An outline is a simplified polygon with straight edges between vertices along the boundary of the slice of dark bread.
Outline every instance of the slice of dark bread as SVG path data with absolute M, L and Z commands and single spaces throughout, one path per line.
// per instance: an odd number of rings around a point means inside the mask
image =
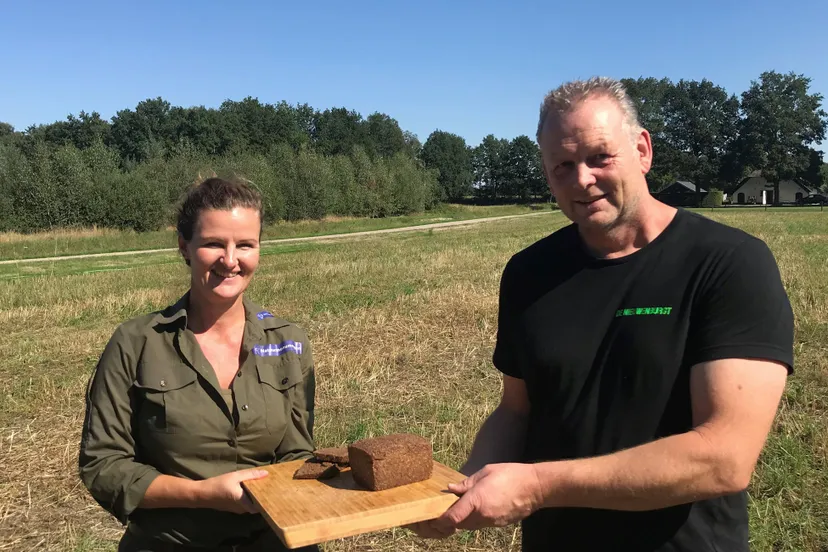
M 313 454 L 317 460 L 322 461 L 331 462 L 345 467 L 349 463 L 348 452 L 348 447 L 329 447 L 327 448 L 321 448 L 314 451 Z
M 328 479 L 337 476 L 340 472 L 338 466 L 329 462 L 320 462 L 313 459 L 309 459 L 294 473 L 293 478 L 296 479 Z

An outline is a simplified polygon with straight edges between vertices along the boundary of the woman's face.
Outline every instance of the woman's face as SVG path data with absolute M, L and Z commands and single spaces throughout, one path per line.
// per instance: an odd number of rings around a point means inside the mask
M 231 210 L 216 210 L 212 209 L 201 211 L 195 224 L 192 239 L 188 242 L 179 237 L 179 247 L 186 259 L 190 260 L 191 276 L 191 294 L 204 301 L 222 303 L 235 301 L 247 288 L 258 265 L 259 259 L 259 240 L 261 224 L 258 211 L 250 208 L 235 208 Z

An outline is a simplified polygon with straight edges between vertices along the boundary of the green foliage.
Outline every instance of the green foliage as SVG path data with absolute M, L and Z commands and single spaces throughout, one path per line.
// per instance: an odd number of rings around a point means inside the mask
M 715 188 L 711 188 L 705 196 L 702 201 L 702 207 L 721 207 L 723 202 L 723 191 Z
M 824 139 L 828 125 L 828 114 L 821 108 L 822 94 L 809 94 L 808 90 L 811 80 L 803 75 L 783 74 L 771 71 L 763 73 L 758 81 L 753 81 L 750 89 L 743 93 L 741 106 L 744 116 L 743 128 L 740 137 L 741 153 L 749 164 L 763 171 L 763 176 L 771 182 L 793 178 L 806 171 L 810 163 L 809 145 Z
M 824 163 L 820 168 L 819 173 L 819 184 L 818 189 L 825 193 L 828 193 L 828 163 Z
M 14 135 L 15 131 L 13 125 L 4 122 L 0 122 L 0 140 L 8 137 Z
M 459 200 L 471 193 L 473 172 L 471 152 L 463 138 L 455 134 L 439 130 L 435 130 L 428 138 L 422 149 L 421 157 L 426 167 L 438 170 L 439 174 L 438 180 L 441 188 L 442 197 L 451 200 Z
M 519 136 L 510 141 L 503 139 L 497 139 L 492 135 L 488 135 L 482 140 L 481 144 L 472 150 L 472 161 L 475 183 L 475 193 L 477 197 L 488 202 L 521 200 L 525 202 L 531 198 L 544 199 L 550 195 L 543 175 L 540 151 L 536 143 L 526 135 Z
M 161 97 L 144 99 L 133 108 L 120 110 L 109 122 L 94 111 L 18 132 L 8 123 L 0 123 L 0 230 L 30 230 L 89 225 L 152 228 L 171 222 L 177 200 L 188 187 L 210 175 L 235 176 L 252 182 L 265 197 L 265 221 L 319 219 L 327 215 L 381 217 L 430 208 L 443 200 L 491 203 L 545 201 L 549 199 L 538 147 L 527 135 L 508 140 L 488 135 L 473 149 L 457 134 L 435 129 L 423 144 L 389 115 L 373 111 L 366 119 L 359 112 L 338 106 L 319 111 L 306 104 L 266 103 L 249 96 L 239 101 L 227 100 L 217 108 L 173 106 Z M 706 189 L 726 189 L 757 168 L 772 182 L 796 176 L 815 189 L 828 189 L 828 175 L 821 153 L 812 146 L 825 138 L 828 116 L 821 107 L 822 95 L 809 93 L 810 80 L 803 75 L 764 72 L 740 98 L 707 80 L 622 79 L 652 140 L 655 158 L 646 179 L 654 191 L 680 178 Z M 146 193 L 146 206 L 132 203 Z M 131 206 L 133 215 L 114 203 Z
M 528 136 L 522 135 L 511 141 L 502 158 L 500 170 L 505 195 L 519 198 L 524 201 L 532 197 L 542 197 L 549 194 L 541 167 L 541 160 L 539 148 Z
M 141 171 L 136 171 L 132 173 L 112 173 L 102 179 L 103 188 L 106 194 L 104 198 L 108 208 L 106 216 L 101 220 L 100 225 L 122 229 L 130 229 L 141 232 L 158 230 L 167 225 L 172 223 L 172 210 L 166 200 L 165 191 L 154 182 L 141 176 Z
M 498 139 L 494 135 L 488 134 L 472 152 L 472 161 L 476 196 L 491 201 L 509 197 L 504 188 L 502 165 L 505 161 L 505 155 L 509 145 L 509 141 L 504 139 Z
M 813 158 L 818 152 L 810 147 L 824 138 L 827 121 L 826 114 L 820 107 L 821 94 L 808 94 L 810 79 L 793 73 L 784 75 L 772 71 L 763 73 L 739 99 L 707 80 L 671 82 L 667 79 L 642 78 L 622 80 L 636 105 L 642 125 L 651 133 L 655 159 L 648 178 L 651 189 L 656 190 L 678 179 L 691 181 L 706 188 L 729 186 L 737 182 L 754 169 L 761 169 L 767 179 L 775 183 L 780 179 L 799 177 L 812 182 L 817 179 L 818 165 Z
M 407 214 L 435 207 L 438 189 L 436 172 L 421 167 L 417 161 L 403 152 L 387 157 L 372 158 L 358 145 L 350 156 L 343 155 L 325 156 L 305 146 L 296 151 L 286 143 L 275 146 L 266 154 L 248 152 L 209 157 L 184 144 L 172 152 L 156 153 L 126 171 L 120 170 L 118 153 L 99 142 L 82 151 L 70 144 L 51 149 L 45 142 L 38 141 L 28 156 L 20 148 L 0 144 L 0 230 L 28 231 L 71 226 L 98 226 L 150 231 L 173 223 L 177 202 L 188 187 L 212 175 L 241 179 L 250 183 L 263 194 L 266 224 L 282 220 L 321 219 L 327 215 L 380 217 Z

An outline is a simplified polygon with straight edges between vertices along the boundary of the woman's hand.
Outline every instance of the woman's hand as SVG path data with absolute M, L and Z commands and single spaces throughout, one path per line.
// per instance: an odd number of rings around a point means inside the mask
M 260 479 L 268 475 L 268 471 L 257 469 L 250 469 L 232 472 L 204 480 L 199 482 L 199 495 L 204 507 L 235 513 L 258 513 L 258 510 L 241 486 L 242 481 Z

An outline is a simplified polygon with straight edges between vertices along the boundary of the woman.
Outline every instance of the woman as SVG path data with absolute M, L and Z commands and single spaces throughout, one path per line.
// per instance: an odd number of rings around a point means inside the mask
M 190 289 L 178 302 L 160 312 L 144 315 L 120 325 L 107 345 L 90 380 L 80 453 L 80 477 L 96 501 L 128 527 L 119 545 L 120 552 L 209 550 L 220 551 L 285 550 L 244 492 L 240 482 L 268 475 L 257 467 L 310 456 L 314 446 L 312 436 L 315 384 L 311 349 L 306 332 L 248 301 L 244 294 L 258 265 L 263 203 L 258 193 L 244 184 L 211 178 L 189 191 L 180 208 L 177 224 L 179 249 L 191 271 Z

